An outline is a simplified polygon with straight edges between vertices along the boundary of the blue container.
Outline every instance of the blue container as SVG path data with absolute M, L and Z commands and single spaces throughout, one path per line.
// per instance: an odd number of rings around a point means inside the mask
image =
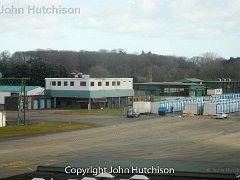
M 166 115 L 167 109 L 166 107 L 159 107 L 158 110 L 158 114 L 164 116 Z

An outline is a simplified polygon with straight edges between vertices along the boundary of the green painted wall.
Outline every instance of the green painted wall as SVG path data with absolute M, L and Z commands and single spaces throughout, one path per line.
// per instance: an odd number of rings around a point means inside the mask
M 197 84 L 193 85 L 194 84 L 184 85 L 167 85 L 155 84 L 157 85 L 151 84 L 136 84 L 134 87 L 135 90 L 138 91 L 144 91 L 145 93 L 145 95 L 162 96 L 189 96 L 193 95 L 198 96 L 202 96 L 206 94 L 205 91 L 205 85 L 201 84 Z M 179 89 L 180 88 L 184 88 L 185 90 L 184 92 L 180 92 L 172 93 L 164 92 L 164 88 L 175 88 Z
M 199 84 L 197 85 L 191 85 L 190 87 L 190 91 L 194 91 L 195 92 L 195 96 L 205 96 L 206 94 L 205 85 Z
M 204 82 L 204 84 L 205 84 L 207 88 L 216 89 L 220 88 L 220 83 L 214 82 Z

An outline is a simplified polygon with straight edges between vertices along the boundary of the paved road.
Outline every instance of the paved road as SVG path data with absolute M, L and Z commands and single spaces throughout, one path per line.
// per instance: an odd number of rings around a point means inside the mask
M 8 141 L 1 141 L 0 157 L 0 177 L 7 176 L 35 170 L 37 165 L 66 164 L 78 159 L 85 158 L 85 163 L 87 158 L 98 161 L 99 158 L 108 159 L 108 163 L 112 162 L 116 164 L 116 158 L 123 159 L 141 159 L 158 160 L 164 162 L 177 162 L 181 165 L 181 162 L 188 162 L 187 168 L 197 166 L 209 162 L 213 162 L 223 166 L 222 167 L 240 168 L 239 159 L 240 161 L 240 145 L 239 141 L 240 137 L 240 124 L 238 118 L 231 118 L 224 120 L 217 120 L 212 118 L 194 117 L 188 117 L 184 118 L 174 117 L 159 118 L 151 117 L 150 119 L 129 121 L 126 123 L 114 124 L 106 126 L 101 126 L 96 128 L 41 136 L 27 138 Z M 116 121 L 111 116 L 112 121 Z

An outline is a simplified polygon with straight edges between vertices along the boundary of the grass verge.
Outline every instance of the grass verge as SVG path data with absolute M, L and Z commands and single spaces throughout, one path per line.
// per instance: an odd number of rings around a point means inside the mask
M 21 136 L 28 135 L 32 135 L 44 133 L 49 133 L 62 132 L 74 130 L 84 129 L 93 127 L 94 126 L 84 124 L 76 123 L 58 122 L 38 122 L 25 126 L 21 125 L 17 126 L 11 126 L 1 127 L 0 130 L 0 138 L 5 137 Z
M 120 108 L 116 109 L 93 109 L 89 110 L 85 109 L 71 110 L 61 110 L 53 112 L 56 114 L 67 115 L 106 115 L 121 116 L 125 114 L 123 113 L 125 113 L 123 108 Z

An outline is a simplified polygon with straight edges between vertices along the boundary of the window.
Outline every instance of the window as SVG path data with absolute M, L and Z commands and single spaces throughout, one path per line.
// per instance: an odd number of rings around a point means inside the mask
M 64 86 L 68 86 L 68 82 L 66 81 L 64 81 Z
M 72 105 L 72 101 L 67 101 L 67 105 L 69 106 Z
M 80 86 L 86 86 L 86 81 L 82 81 L 81 83 L 80 81 Z
M 169 90 L 171 93 L 178 92 L 178 89 L 176 88 L 170 88 Z
M 70 86 L 74 86 L 74 82 L 72 81 L 70 81 Z
M 106 86 L 109 86 L 109 81 L 106 81 Z
M 120 81 L 117 81 L 117 86 L 120 86 Z
M 11 97 L 19 97 L 19 93 L 11 93 Z
M 61 86 L 61 81 L 58 81 L 57 84 L 59 86 Z
M 169 93 L 169 88 L 164 88 L 164 93 Z
M 52 81 L 52 86 L 56 86 L 56 81 Z
M 90 82 L 90 85 L 93 86 L 94 86 L 94 82 Z
M 56 105 L 61 105 L 61 101 L 56 101 Z
M 102 84 L 99 80 L 98 85 L 98 86 L 102 86 Z
M 115 86 L 115 81 L 113 81 L 112 84 L 112 86 Z

